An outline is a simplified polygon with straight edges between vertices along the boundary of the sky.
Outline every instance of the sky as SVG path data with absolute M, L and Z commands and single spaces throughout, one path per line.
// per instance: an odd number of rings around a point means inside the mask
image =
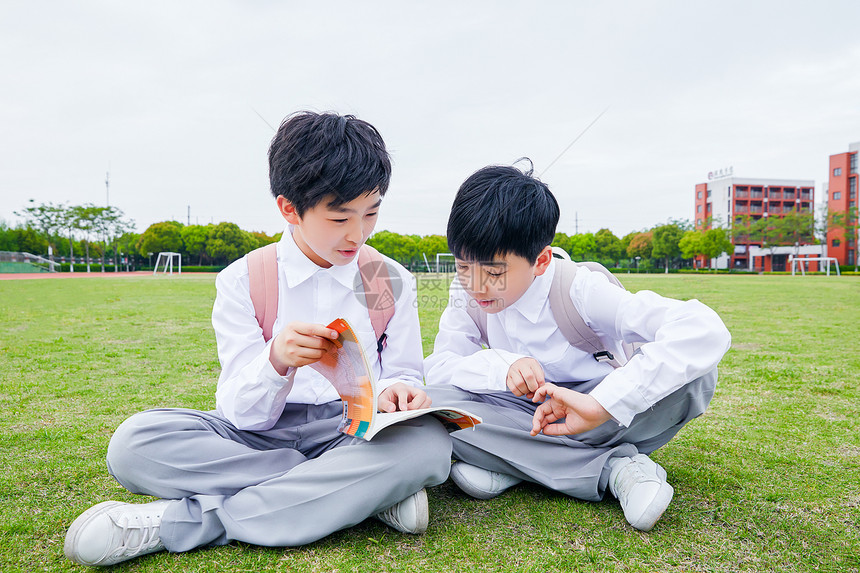
M 0 221 L 13 225 L 21 220 L 14 214 L 32 203 L 114 205 L 135 222 L 138 233 L 154 222 L 173 220 L 197 225 L 230 221 L 249 231 L 280 232 L 284 225 L 268 189 L 267 151 L 275 128 L 285 116 L 300 109 L 354 114 L 378 127 L 393 158 L 393 174 L 376 229 L 413 234 L 443 234 L 456 188 L 474 171 L 489 164 L 508 165 L 525 155 L 559 200 L 562 214 L 558 230 L 571 234 L 610 228 L 618 237 L 674 219 L 693 219 L 694 185 L 707 181 L 709 172 L 731 167 L 737 177 L 815 180 L 817 203 L 822 200 L 830 155 L 845 152 L 860 136 L 860 2 L 852 0 L 816 2 L 742 0 L 467 2 L 441 0 L 433 2 L 151 1 L 143 2 L 3 0 L 0 13 Z

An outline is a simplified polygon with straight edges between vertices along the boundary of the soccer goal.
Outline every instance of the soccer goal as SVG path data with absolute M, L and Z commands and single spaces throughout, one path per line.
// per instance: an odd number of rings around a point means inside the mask
M 454 255 L 450 253 L 437 253 L 435 258 L 436 268 L 436 272 L 439 273 L 440 271 L 440 259 L 444 257 L 449 257 L 454 260 Z
M 840 273 L 838 261 L 835 257 L 797 257 L 789 256 L 789 260 L 792 276 L 794 276 L 796 272 L 796 268 L 799 268 L 802 276 L 805 276 L 806 263 L 815 261 L 819 263 L 819 267 L 823 264 L 827 276 L 830 276 L 831 262 L 835 267 L 837 276 L 841 276 Z
M 162 266 L 162 273 L 172 275 L 174 268 L 174 261 L 177 261 L 178 274 L 181 275 L 182 263 L 182 258 L 180 253 L 170 252 L 159 252 L 154 268 L 153 275 L 157 275 L 160 263 Z

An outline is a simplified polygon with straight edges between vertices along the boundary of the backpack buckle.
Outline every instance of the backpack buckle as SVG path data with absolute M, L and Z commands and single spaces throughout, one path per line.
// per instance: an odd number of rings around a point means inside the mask
M 380 355 L 381 353 L 385 347 L 385 342 L 387 338 L 387 333 L 383 333 L 379 338 L 377 341 L 377 351 Z
M 612 353 L 606 350 L 593 353 L 594 359 L 598 362 L 606 362 L 613 361 L 614 357 Z

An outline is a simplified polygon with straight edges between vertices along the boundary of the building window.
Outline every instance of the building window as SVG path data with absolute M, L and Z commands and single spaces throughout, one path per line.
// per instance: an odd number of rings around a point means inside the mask
M 698 203 L 696 211 L 697 213 L 701 213 L 702 207 L 702 205 Z
M 837 200 L 841 199 L 841 192 L 835 192 L 832 194 L 832 198 L 833 200 Z
M 702 219 L 697 219 L 697 226 L 701 226 L 702 224 Z
M 728 197 L 730 198 L 731 197 L 732 187 L 730 186 L 729 185 L 727 189 L 728 193 Z
M 703 192 L 699 191 L 697 193 L 697 199 L 701 199 L 702 197 L 702 193 Z
M 833 176 L 836 177 L 840 176 L 842 172 L 842 169 L 840 168 L 834 168 L 833 171 Z
M 850 173 L 857 173 L 857 159 L 858 153 L 853 153 L 850 157 Z
M 707 198 L 710 199 L 712 194 L 712 190 L 710 189 L 708 189 L 707 192 Z
M 857 183 L 857 179 L 858 178 L 854 177 L 849 179 L 849 198 L 851 199 L 855 199 L 856 197 Z
M 841 244 L 839 239 L 834 239 L 836 238 L 832 239 L 832 243 L 831 246 L 834 247 L 839 247 L 840 245 Z

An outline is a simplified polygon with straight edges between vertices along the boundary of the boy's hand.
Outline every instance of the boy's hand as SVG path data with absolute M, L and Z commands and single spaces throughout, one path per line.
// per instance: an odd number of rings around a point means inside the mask
M 508 389 L 516 396 L 525 396 L 532 399 L 535 391 L 544 384 L 544 373 L 542 367 L 536 359 L 529 357 L 517 359 L 510 367 L 507 376 L 506 381 Z
M 422 389 L 411 386 L 401 382 L 398 382 L 386 388 L 379 396 L 378 401 L 378 409 L 382 412 L 390 412 L 412 410 L 429 407 L 431 404 L 431 399 Z
M 334 348 L 333 340 L 337 339 L 339 333 L 323 325 L 297 322 L 291 322 L 274 339 L 270 348 L 270 361 L 275 369 L 281 376 L 285 376 L 288 368 L 302 366 L 314 363 L 320 360 L 325 353 Z
M 536 403 L 549 398 L 536 409 L 533 419 L 533 427 L 530 433 L 533 437 L 542 431 L 546 435 L 555 435 L 578 434 L 595 428 L 611 419 L 611 415 L 591 396 L 568 389 L 556 386 L 550 383 L 546 383 L 535 392 L 532 401 Z M 561 423 L 553 423 L 561 419 L 565 420 Z

